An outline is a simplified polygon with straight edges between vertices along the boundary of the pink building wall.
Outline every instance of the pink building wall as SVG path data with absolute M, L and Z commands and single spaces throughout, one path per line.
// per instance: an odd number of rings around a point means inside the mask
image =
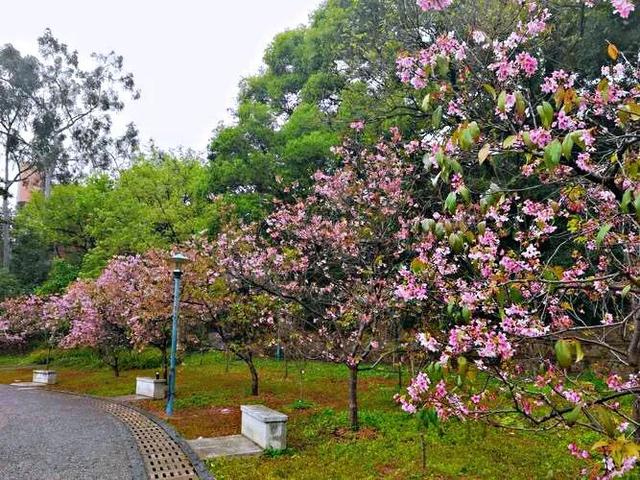
M 29 202 L 32 196 L 33 192 L 41 189 L 42 183 L 40 175 L 36 173 L 29 176 L 18 184 L 17 201 L 18 206 L 22 205 Z

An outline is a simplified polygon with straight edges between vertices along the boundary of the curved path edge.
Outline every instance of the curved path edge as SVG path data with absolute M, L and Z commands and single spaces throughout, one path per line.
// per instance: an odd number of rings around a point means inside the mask
M 49 390 L 49 391 L 67 395 L 86 398 L 105 403 L 109 403 L 122 406 L 132 410 L 142 415 L 157 425 L 177 444 L 190 461 L 200 480 L 217 480 L 209 471 L 206 466 L 184 438 L 170 425 L 150 412 L 125 401 L 121 401 L 106 397 L 84 394 L 62 390 Z M 125 428 L 130 429 L 129 425 L 116 416 L 113 415 Z
M 155 423 L 166 432 L 173 441 L 177 443 L 189 459 L 201 480 L 217 480 L 209 471 L 206 466 L 184 438 L 171 426 L 166 422 L 152 414 L 152 413 L 126 402 L 118 402 L 107 398 L 106 401 L 123 404 L 143 415 Z M 104 400 L 104 397 L 97 397 L 100 398 Z

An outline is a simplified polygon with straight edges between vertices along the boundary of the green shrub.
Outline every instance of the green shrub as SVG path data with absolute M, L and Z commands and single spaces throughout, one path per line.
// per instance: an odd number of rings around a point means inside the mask
M 85 369 L 94 369 L 103 368 L 104 364 L 98 353 L 94 350 L 89 348 L 76 348 L 72 349 L 53 349 L 51 352 L 50 364 L 55 366 Z M 138 369 L 160 369 L 162 366 L 162 356 L 160 351 L 155 348 L 148 348 L 141 351 L 132 350 L 123 352 L 119 359 L 119 365 L 122 370 Z M 27 364 L 40 365 L 46 364 L 47 354 L 47 348 L 37 348 L 21 359 L 21 363 Z
M 98 354 L 94 350 L 87 348 L 75 348 L 73 349 L 57 349 L 52 352 L 53 361 L 52 364 L 56 366 L 65 367 L 71 367 L 85 369 L 94 369 L 102 367 L 102 362 Z
M 290 406 L 292 409 L 299 410 L 304 410 L 312 408 L 315 404 L 312 402 L 306 400 L 298 399 L 293 402 Z
M 276 458 L 284 456 L 291 455 L 294 453 L 294 450 L 290 448 L 280 449 L 268 448 L 263 451 L 263 456 L 270 458 Z
M 55 258 L 52 263 L 47 279 L 35 292 L 39 295 L 46 295 L 62 293 L 67 287 L 67 286 L 77 278 L 79 271 L 79 267 L 59 258 Z
M 141 351 L 133 351 L 127 352 L 120 358 L 120 367 L 122 370 L 137 369 L 150 369 L 154 368 L 158 369 L 162 367 L 162 356 L 160 350 L 153 348 L 148 348 Z
M 47 356 L 52 364 L 54 356 L 57 352 L 54 350 L 51 351 L 49 357 L 49 351 L 45 348 L 40 348 L 29 353 L 24 360 L 24 363 L 28 364 L 39 365 L 45 365 L 47 362 Z

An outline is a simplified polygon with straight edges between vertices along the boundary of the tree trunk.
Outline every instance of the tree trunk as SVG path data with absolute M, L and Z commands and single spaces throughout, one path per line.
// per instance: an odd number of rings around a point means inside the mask
M 2 237 L 3 245 L 2 266 L 7 269 L 10 267 L 11 254 L 10 220 L 9 192 L 10 184 L 9 176 L 10 174 L 9 167 L 9 152 L 5 145 L 5 168 L 3 186 L 4 190 L 3 194 L 2 217 Z
M 119 377 L 119 372 L 120 374 L 119 367 L 119 362 L 118 355 L 114 353 L 114 357 L 112 367 L 115 377 Z
M 47 166 L 44 171 L 43 188 L 43 192 L 45 199 L 49 199 L 51 195 L 52 189 L 53 169 L 51 166 Z
M 51 355 L 52 348 L 50 340 L 48 343 L 47 355 L 46 362 L 46 369 L 48 372 L 49 368 Z
M 350 373 L 349 380 L 349 419 L 352 430 L 356 431 L 359 429 L 358 414 L 357 389 L 357 379 L 358 371 L 357 366 L 353 367 L 349 366 Z
M 251 387 L 251 394 L 256 397 L 259 393 L 259 379 L 257 369 L 256 369 L 251 356 L 248 356 L 249 360 L 247 362 L 249 368 L 251 373 L 252 382 Z
M 236 355 L 247 364 L 251 374 L 252 383 L 251 384 L 251 395 L 256 396 L 259 394 L 259 378 L 258 373 L 253 361 L 253 357 L 252 353 L 244 354 L 239 353 L 235 352 Z

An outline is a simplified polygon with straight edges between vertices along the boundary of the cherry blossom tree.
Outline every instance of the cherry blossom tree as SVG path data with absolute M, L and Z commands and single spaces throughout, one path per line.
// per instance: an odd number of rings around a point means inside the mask
M 141 349 L 147 346 L 154 346 L 161 351 L 163 362 L 163 371 L 166 379 L 168 350 L 170 342 L 173 298 L 173 285 L 168 251 L 151 250 L 142 255 L 114 257 L 95 281 L 81 280 L 75 282 L 58 302 L 58 310 L 71 321 L 71 330 L 62 345 L 69 347 L 84 346 L 96 348 L 107 364 L 111 366 L 117 377 L 119 370 L 119 357 L 124 350 Z M 187 310 L 181 317 L 181 345 L 185 347 L 193 343 L 192 322 Z
M 103 296 L 110 302 L 119 305 L 117 314 L 128 327 L 128 335 L 131 347 L 141 349 L 147 346 L 153 346 L 161 350 L 163 375 L 167 379 L 168 359 L 168 352 L 171 336 L 173 293 L 173 286 L 168 252 L 160 250 L 151 250 L 142 255 L 116 257 L 111 260 L 96 282 Z M 183 323 L 188 322 L 188 317 L 183 316 Z
M 83 347 L 94 348 L 99 354 L 104 363 L 111 367 L 115 376 L 119 376 L 120 370 L 120 359 L 123 352 L 131 348 L 130 330 L 123 314 L 127 307 L 111 300 L 99 286 L 97 281 L 91 280 L 78 280 L 70 285 L 66 293 L 56 301 L 56 307 L 64 319 L 70 323 L 70 329 L 68 335 L 63 338 L 59 345 L 64 348 Z
M 335 152 L 343 158 L 343 166 L 332 173 L 316 172 L 311 195 L 288 203 L 280 204 L 263 225 L 245 228 L 239 235 L 225 234 L 219 240 L 220 248 L 227 254 L 222 258 L 228 274 L 249 288 L 265 292 L 297 308 L 299 314 L 296 329 L 299 348 L 307 358 L 321 359 L 344 364 L 349 370 L 349 407 L 351 427 L 358 429 L 357 379 L 359 371 L 368 368 L 389 354 L 394 343 L 389 341 L 391 327 L 397 322 L 399 314 L 393 277 L 407 247 L 413 216 L 417 216 L 417 206 L 408 193 L 407 183 L 412 183 L 412 166 L 404 160 L 405 152 L 398 146 L 401 140 L 398 130 L 393 129 L 390 141 L 382 141 L 371 150 L 363 148 L 355 141 L 346 143 Z M 363 127 L 362 122 L 354 122 L 352 127 L 357 134 Z
M 276 299 L 259 291 L 249 288 L 227 273 L 221 260 L 230 253 L 221 248 L 217 242 L 211 242 L 202 237 L 197 237 L 187 244 L 185 250 L 192 261 L 185 270 L 184 279 L 183 310 L 192 320 L 196 332 L 196 325 L 203 325 L 205 331 L 217 334 L 227 349 L 246 364 L 251 374 L 251 395 L 259 395 L 259 374 L 255 364 L 255 358 L 274 345 L 278 329 L 287 325 L 287 309 Z
M 51 350 L 59 341 L 65 330 L 64 322 L 60 320 L 59 313 L 55 307 L 55 297 L 47 298 L 34 295 L 9 298 L 0 304 L 0 344 L 6 347 L 14 347 L 27 344 L 33 341 L 41 341 L 46 344 L 48 352 L 46 362 L 47 369 L 49 367 Z
M 614 44 L 602 45 L 609 55 L 599 78 L 586 78 L 562 69 L 561 59 L 548 60 L 537 55 L 552 13 L 534 1 L 513 2 L 520 10 L 512 32 L 494 38 L 482 31 L 453 31 L 434 36 L 430 44 L 420 52 L 402 54 L 397 63 L 399 78 L 424 94 L 423 110 L 431 114 L 431 123 L 418 143 L 426 172 L 432 176 L 434 188 L 429 194 L 428 210 L 419 223 L 422 232 L 413 237 L 412 258 L 400 272 L 396 296 L 429 318 L 416 340 L 435 362 L 414 378 L 405 395 L 397 396 L 404 410 L 413 413 L 420 409 L 433 409 L 441 420 L 454 417 L 518 428 L 584 427 L 600 432 L 604 438 L 591 447 L 569 444 L 569 453 L 583 459 L 599 458 L 583 473 L 590 478 L 613 478 L 633 468 L 639 456 L 640 411 L 638 365 L 640 357 L 639 251 L 640 72 L 637 59 L 620 52 Z M 592 352 L 608 367 L 591 366 L 597 381 L 587 381 L 579 375 L 584 357 Z M 612 0 L 615 14 L 626 19 L 634 10 L 633 2 Z M 436 15 L 453 2 L 417 1 L 424 10 Z M 633 412 L 620 406 L 624 396 L 637 397 Z M 592 7 L 596 2 L 580 2 Z

